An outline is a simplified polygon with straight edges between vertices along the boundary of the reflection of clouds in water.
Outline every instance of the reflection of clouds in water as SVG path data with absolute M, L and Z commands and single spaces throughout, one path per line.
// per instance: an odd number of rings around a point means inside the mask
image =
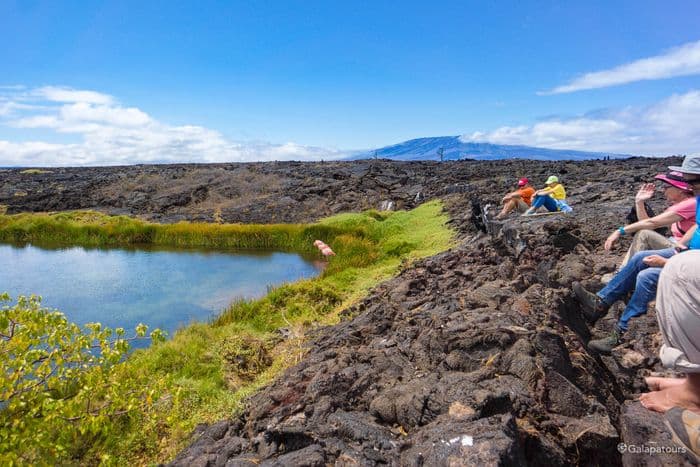
M 18 248 L 0 244 L 0 262 L 11 265 L 7 268 L 0 268 L 0 287 L 4 287 L 14 296 L 32 293 L 44 295 L 44 305 L 64 311 L 71 320 L 81 323 L 99 321 L 110 327 L 122 326 L 130 330 L 139 322 L 166 329 L 172 333 L 175 329 L 194 320 L 205 321 L 224 309 L 237 298 L 255 298 L 265 294 L 268 287 L 314 276 L 320 271 L 316 267 L 294 254 L 277 253 L 236 255 L 231 253 L 186 251 L 177 253 L 165 251 L 136 251 L 71 248 L 59 250 L 48 250 L 32 247 Z
M 77 299 L 102 294 L 103 300 L 109 300 L 109 292 L 116 294 L 128 291 L 125 281 L 129 272 L 128 265 L 123 256 L 103 250 L 88 250 L 78 247 L 55 250 L 46 250 L 31 246 L 20 248 L 0 245 L 0 256 L 10 255 L 11 272 L 0 281 L 4 287 L 9 287 L 12 291 L 13 296 L 33 294 L 43 295 L 46 306 L 55 306 L 52 301 L 62 302 L 61 297 L 73 294 Z M 31 275 L 27 276 L 23 271 L 32 271 Z

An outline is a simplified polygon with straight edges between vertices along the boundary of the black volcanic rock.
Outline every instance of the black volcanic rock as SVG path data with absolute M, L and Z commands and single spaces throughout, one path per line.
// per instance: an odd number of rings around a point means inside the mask
M 250 223 L 309 222 L 337 212 L 379 209 L 384 201 L 391 202 L 394 209 L 411 208 L 426 200 L 458 194 L 497 201 L 501 193 L 512 190 L 515 181 L 525 174 L 541 185 L 549 173 L 559 174 L 571 193 L 581 202 L 611 202 L 629 209 L 631 196 L 640 180 L 670 164 L 672 160 L 636 158 L 627 161 L 543 162 L 521 160 L 486 162 L 455 161 L 445 162 L 394 162 L 383 160 L 313 163 L 291 162 L 257 163 L 146 165 L 114 167 L 51 168 L 42 173 L 28 173 L 21 169 L 0 169 L 0 205 L 7 206 L 7 213 L 91 209 L 113 214 L 129 214 L 160 222 L 174 222 L 182 219 Z
M 676 455 L 641 456 L 618 448 L 618 443 L 670 446 L 660 416 L 628 402 L 644 389 L 642 376 L 660 369 L 657 358 L 658 332 L 653 311 L 632 321 L 629 338 L 609 356 L 601 357 L 588 353 L 586 341 L 613 326 L 619 304 L 591 330 L 585 322 L 569 288 L 574 279 L 592 287 L 598 286 L 600 275 L 613 269 L 621 257 L 603 251 L 604 238 L 625 219 L 638 184 L 679 160 L 634 159 L 623 161 L 551 162 L 513 161 L 493 162 L 405 163 L 382 161 L 203 165 L 73 169 L 56 169 L 37 178 L 14 171 L 0 172 L 0 201 L 12 212 L 47 209 L 49 200 L 62 209 L 91 208 L 168 221 L 221 217 L 228 221 L 305 222 L 339 211 L 378 208 L 384 200 L 409 208 L 428 199 L 441 198 L 460 239 L 458 247 L 406 267 L 397 277 L 377 286 L 367 297 L 344 311 L 341 323 L 312 331 L 306 357 L 248 400 L 245 410 L 238 417 L 195 429 L 191 445 L 174 459 L 173 465 L 673 465 L 688 461 Z M 524 174 L 540 185 L 549 173 L 562 175 L 574 212 L 570 215 L 516 217 L 478 229 L 474 222 L 482 217 L 471 209 L 498 200 Z M 663 202 L 654 199 L 654 210 L 663 211 Z

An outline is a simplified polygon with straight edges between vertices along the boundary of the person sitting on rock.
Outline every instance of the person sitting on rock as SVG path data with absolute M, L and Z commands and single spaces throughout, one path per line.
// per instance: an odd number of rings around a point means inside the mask
M 661 214 L 651 217 L 647 213 L 644 203 L 653 197 L 656 186 L 652 183 L 642 185 L 635 198 L 635 207 L 639 221 L 622 227 L 611 233 L 605 243 L 606 250 L 610 250 L 623 234 L 635 233 L 630 247 L 620 266 L 624 266 L 633 255 L 640 251 L 661 249 L 673 247 L 695 223 L 695 219 L 697 202 L 691 186 L 683 179 L 683 174 L 678 171 L 670 171 L 664 174 L 658 174 L 654 178 L 663 182 L 664 190 L 664 195 L 670 206 Z M 672 237 L 665 237 L 654 230 L 654 229 L 670 226 Z
M 522 215 L 526 216 L 535 214 L 538 208 L 543 206 L 550 212 L 571 212 L 572 208 L 566 203 L 566 192 L 564 187 L 559 181 L 558 176 L 550 176 L 545 183 L 546 187 L 535 192 L 531 207 Z
M 696 454 L 700 454 L 700 366 L 700 267 L 700 250 L 691 250 L 669 260 L 660 278 L 656 303 L 657 319 L 663 340 L 660 352 L 661 363 L 666 367 L 687 374 L 681 378 L 646 377 L 645 381 L 651 391 L 640 396 L 640 403 L 648 409 L 666 414 L 666 423 L 674 436 L 675 440 Z
M 524 213 L 531 206 L 532 200 L 535 190 L 530 184 L 528 178 L 523 177 L 518 180 L 518 189 L 504 196 L 502 200 L 503 207 L 501 212 L 494 219 L 500 220 L 506 217 L 507 215 L 516 210 L 521 213 Z
M 675 406 L 691 410 L 700 414 L 700 266 L 700 250 L 690 250 L 669 260 L 660 278 L 656 303 L 657 318 L 663 339 L 659 355 L 662 363 L 666 367 L 687 374 L 686 378 L 667 378 L 649 377 L 645 379 L 651 391 L 639 397 L 642 405 L 651 410 L 665 412 Z
M 660 273 L 667 260 L 684 249 L 700 249 L 700 235 L 697 228 L 698 215 L 696 210 L 696 222 L 677 243 L 677 247 L 658 250 L 647 250 L 641 251 L 632 256 L 629 261 L 612 279 L 605 287 L 596 294 L 589 292 L 578 282 L 573 282 L 572 287 L 576 297 L 582 305 L 581 311 L 586 319 L 593 323 L 606 314 L 611 305 L 632 291 L 632 295 L 610 336 L 602 339 L 591 340 L 588 345 L 589 350 L 608 353 L 621 342 L 622 335 L 627 331 L 629 320 L 635 317 L 646 313 L 648 305 L 656 296 L 656 290 Z M 684 179 L 693 189 L 696 194 L 700 194 L 700 156 L 687 156 L 682 167 L 671 167 L 670 169 L 682 172 Z M 608 242 L 616 236 L 611 235 L 606 242 L 606 249 L 610 249 L 614 242 Z M 627 233 L 626 228 L 622 226 L 619 230 L 620 235 Z M 649 219 L 631 225 L 630 227 L 649 221 Z

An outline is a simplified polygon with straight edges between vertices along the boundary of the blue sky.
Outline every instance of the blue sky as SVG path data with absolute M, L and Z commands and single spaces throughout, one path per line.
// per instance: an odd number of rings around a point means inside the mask
M 8 1 L 0 1 L 0 150 L 0 165 L 25 162 L 49 165 L 191 160 L 198 161 L 335 157 L 347 150 L 379 147 L 422 136 L 463 135 L 465 139 L 500 143 L 654 154 L 700 152 L 700 124 L 685 121 L 700 118 L 700 1 L 607 1 L 566 2 L 544 1 L 402 2 L 270 1 L 248 2 Z M 680 123 L 683 131 L 665 131 Z M 680 115 L 679 122 L 668 120 L 668 115 Z

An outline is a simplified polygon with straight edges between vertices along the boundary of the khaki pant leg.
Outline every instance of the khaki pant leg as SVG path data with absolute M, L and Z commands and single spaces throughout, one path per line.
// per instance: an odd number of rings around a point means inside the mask
M 516 208 L 518 212 L 523 213 L 530 207 L 521 199 L 517 199 Z
M 652 230 L 641 230 L 634 235 L 632 242 L 628 251 L 622 262 L 621 267 L 625 266 L 629 260 L 629 258 L 640 251 L 649 250 L 656 250 L 669 248 L 675 245 L 673 242 L 666 237 Z
M 656 304 L 657 318 L 664 342 L 660 351 L 660 357 L 664 366 L 688 373 L 700 373 L 700 251 L 693 250 L 673 256 L 666 264 L 660 276 L 658 287 Z

